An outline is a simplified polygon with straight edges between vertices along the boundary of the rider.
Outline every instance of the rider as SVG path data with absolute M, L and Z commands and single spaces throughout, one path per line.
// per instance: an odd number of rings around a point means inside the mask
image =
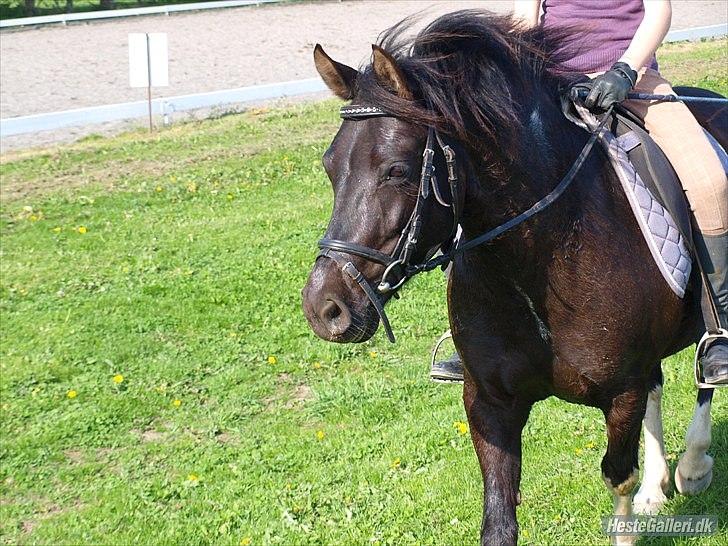
M 722 328 L 728 329 L 728 182 L 724 168 L 701 127 L 683 103 L 625 100 L 632 89 L 642 93 L 657 94 L 674 93 L 670 84 L 658 73 L 655 53 L 670 27 L 671 17 L 671 0 L 614 0 L 596 2 L 592 0 L 514 0 L 514 15 L 522 19 L 526 26 L 542 25 L 549 28 L 565 26 L 585 29 L 569 48 L 569 59 L 564 64 L 568 70 L 589 74 L 591 90 L 585 102 L 587 107 L 604 110 L 616 103 L 621 103 L 643 120 L 652 137 L 667 155 L 682 184 L 702 238 L 696 237 L 697 256 L 705 270 L 714 295 Z M 728 340 L 721 338 L 709 345 L 701 361 L 702 372 L 707 384 L 728 384 Z M 440 381 L 462 381 L 464 369 L 456 352 L 449 359 L 435 363 L 431 370 L 431 378 Z

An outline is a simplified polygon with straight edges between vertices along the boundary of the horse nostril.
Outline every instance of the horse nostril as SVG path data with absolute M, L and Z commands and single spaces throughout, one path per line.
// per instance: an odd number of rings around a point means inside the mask
M 329 297 L 320 308 L 319 313 L 320 318 L 332 335 L 342 335 L 351 325 L 351 316 L 347 307 L 342 301 L 337 298 Z
M 333 301 L 330 300 L 326 301 L 321 310 L 321 318 L 328 322 L 333 320 L 337 318 L 341 313 L 341 309 L 338 304 Z

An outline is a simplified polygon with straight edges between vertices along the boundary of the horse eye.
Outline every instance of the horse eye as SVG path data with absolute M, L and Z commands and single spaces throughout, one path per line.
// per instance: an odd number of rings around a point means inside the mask
M 405 166 L 401 165 L 394 165 L 389 169 L 388 176 L 390 178 L 404 178 L 408 174 Z

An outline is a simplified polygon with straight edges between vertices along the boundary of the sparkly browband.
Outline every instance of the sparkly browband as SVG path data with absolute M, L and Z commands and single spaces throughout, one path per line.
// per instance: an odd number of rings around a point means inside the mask
M 376 117 L 388 117 L 391 115 L 378 107 L 372 106 L 348 105 L 340 108 L 340 117 L 344 119 L 358 119 Z

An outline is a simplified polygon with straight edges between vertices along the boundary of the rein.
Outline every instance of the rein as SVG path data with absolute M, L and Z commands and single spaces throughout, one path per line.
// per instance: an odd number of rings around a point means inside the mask
M 587 159 L 603 128 L 611 116 L 611 107 L 594 131 L 567 173 L 555 188 L 527 210 L 484 234 L 462 243 L 456 239 L 461 214 L 459 197 L 460 187 L 457 172 L 456 154 L 444 141 L 433 127 L 429 127 L 425 146 L 417 199 L 412 214 L 402 231 L 393 251 L 389 254 L 355 243 L 336 239 L 324 238 L 319 241 L 319 256 L 333 259 L 341 269 L 360 286 L 376 310 L 390 342 L 395 343 L 395 338 L 383 306 L 389 297 L 398 297 L 397 291 L 411 278 L 420 272 L 432 270 L 439 266 L 444 267 L 453 261 L 456 256 L 492 240 L 524 222 L 550 205 L 559 198 L 573 181 Z M 449 251 L 416 264 L 410 263 L 423 224 L 422 211 L 431 195 L 442 206 L 453 209 L 453 225 L 449 236 L 441 246 L 449 242 Z M 348 106 L 340 108 L 340 117 L 345 120 L 357 121 L 378 117 L 396 117 L 375 106 Z M 385 270 L 375 290 L 363 275 L 345 255 L 349 254 L 384 266 Z M 444 155 L 450 192 L 450 204 L 443 200 L 434 173 L 435 141 Z

